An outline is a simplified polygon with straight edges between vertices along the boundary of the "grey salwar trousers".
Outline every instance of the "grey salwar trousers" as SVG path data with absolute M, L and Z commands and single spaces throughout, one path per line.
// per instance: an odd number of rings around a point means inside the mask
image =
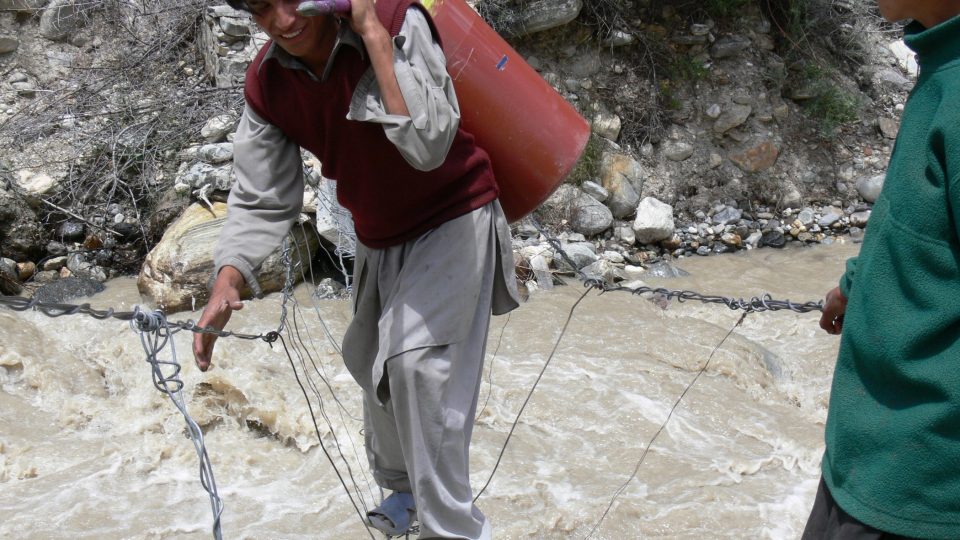
M 364 391 L 366 448 L 374 478 L 381 487 L 396 491 L 412 491 L 416 500 L 422 538 L 490 538 L 490 526 L 473 502 L 469 478 L 469 448 L 480 385 L 491 311 L 503 314 L 518 305 L 509 230 L 497 201 L 444 224 L 404 244 L 384 249 L 371 249 L 358 244 L 355 266 L 354 316 L 342 344 L 346 365 Z

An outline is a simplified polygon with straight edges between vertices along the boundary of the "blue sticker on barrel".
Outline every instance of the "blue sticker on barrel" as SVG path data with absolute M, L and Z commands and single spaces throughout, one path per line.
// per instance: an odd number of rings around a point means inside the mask
M 504 55 L 501 59 L 496 65 L 496 69 L 499 71 L 503 71 L 508 60 L 508 56 Z

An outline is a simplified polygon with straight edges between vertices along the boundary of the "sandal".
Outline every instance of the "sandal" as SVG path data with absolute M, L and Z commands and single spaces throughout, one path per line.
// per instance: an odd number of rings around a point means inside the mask
M 415 501 L 411 492 L 394 492 L 389 496 L 377 507 L 367 513 L 367 521 L 370 526 L 390 536 L 399 536 L 406 533 L 417 517 Z

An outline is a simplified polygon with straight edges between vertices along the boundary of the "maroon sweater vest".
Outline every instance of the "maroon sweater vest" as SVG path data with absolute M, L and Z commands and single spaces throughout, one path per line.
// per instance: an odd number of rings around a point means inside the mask
M 276 59 L 263 60 L 269 41 L 247 69 L 244 92 L 247 104 L 264 119 L 284 132 L 292 141 L 316 155 L 322 163 L 322 175 L 337 181 L 338 201 L 353 214 L 357 238 L 367 247 L 382 248 L 400 244 L 448 221 L 477 209 L 495 199 L 498 193 L 487 153 L 477 146 L 472 135 L 459 128 L 444 164 L 432 171 L 419 171 L 409 165 L 398 150 L 386 137 L 380 124 L 346 120 L 354 89 L 370 64 L 353 47 L 343 47 L 338 52 L 327 81 L 315 80 L 302 70 L 283 68 Z M 378 0 L 377 5 L 378 16 L 393 37 L 398 33 L 411 0 Z M 424 9 L 431 28 L 434 24 Z

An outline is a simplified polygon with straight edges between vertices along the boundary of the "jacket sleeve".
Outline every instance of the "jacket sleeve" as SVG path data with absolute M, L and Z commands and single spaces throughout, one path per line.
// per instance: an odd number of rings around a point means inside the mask
M 382 124 L 386 136 L 398 149 L 410 165 L 419 170 L 432 170 L 443 164 L 459 127 L 460 111 L 452 80 L 446 70 L 446 60 L 439 44 L 434 41 L 429 24 L 421 11 L 416 8 L 409 8 L 399 34 L 393 40 L 395 74 L 411 117 L 387 114 L 372 68 L 365 74 L 354 92 L 348 118 L 355 120 Z
M 844 297 L 849 298 L 856 274 L 857 264 L 857 257 L 850 257 L 846 263 L 846 270 L 840 280 L 839 285 L 840 290 Z
M 258 116 L 250 107 L 246 105 L 234 139 L 234 165 L 236 181 L 229 195 L 227 219 L 214 252 L 215 274 L 224 266 L 232 266 L 239 270 L 257 297 L 261 297 L 262 293 L 255 274 L 264 259 L 278 247 L 302 209 L 304 185 L 300 148 L 278 129 Z

